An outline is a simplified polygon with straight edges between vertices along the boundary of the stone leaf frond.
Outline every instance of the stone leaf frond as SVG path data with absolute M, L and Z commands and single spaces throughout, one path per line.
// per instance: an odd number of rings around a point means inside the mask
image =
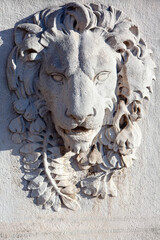
M 75 186 L 75 178 L 73 169 L 71 167 L 69 159 L 71 157 L 69 153 L 65 153 L 64 146 L 60 144 L 61 139 L 59 137 L 56 133 L 53 135 L 50 128 L 47 128 L 45 124 L 43 124 L 43 131 L 37 133 L 37 123 L 32 123 L 30 127 L 30 132 L 27 137 L 27 142 L 20 148 L 20 152 L 23 157 L 24 168 L 25 172 L 24 179 L 29 182 L 28 189 L 31 193 L 31 197 L 36 198 L 36 203 L 39 205 L 43 205 L 44 208 L 51 207 L 57 212 L 61 207 L 62 203 L 69 209 L 76 210 L 79 205 L 77 201 L 77 189 Z M 42 122 L 39 123 L 42 124 Z

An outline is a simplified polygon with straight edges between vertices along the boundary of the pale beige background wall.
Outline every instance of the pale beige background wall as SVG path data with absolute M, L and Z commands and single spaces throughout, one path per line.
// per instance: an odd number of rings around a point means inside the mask
M 138 153 L 138 159 L 134 166 L 124 172 L 124 175 L 119 178 L 118 191 L 118 197 L 104 200 L 99 200 L 93 199 L 89 201 L 82 199 L 82 211 L 75 212 L 65 209 L 58 213 L 55 213 L 50 210 L 43 210 L 32 203 L 32 199 L 27 198 L 27 192 L 22 190 L 23 187 L 21 178 L 23 174 L 20 169 L 19 159 L 16 155 L 18 147 L 11 142 L 11 136 L 7 129 L 9 121 L 13 118 L 13 113 L 11 104 L 14 98 L 8 90 L 6 80 L 5 70 L 7 57 L 13 46 L 13 28 L 16 22 L 40 10 L 53 5 L 61 5 L 71 1 L 41 0 L 1 0 L 0 3 L 0 239 L 4 239 L 11 240 L 15 239 L 26 240 L 58 240 L 108 240 L 160 240 L 160 152 L 159 148 L 160 144 L 160 124 L 159 120 L 160 114 L 160 77 L 159 73 L 160 53 L 160 0 L 113 0 L 91 1 L 97 3 L 110 4 L 122 10 L 134 21 L 140 26 L 141 32 L 144 38 L 154 53 L 153 57 L 157 65 L 157 80 L 153 87 L 154 91 L 151 98 L 148 116 L 142 123 L 143 140 Z M 14 156 L 10 154 L 14 148 Z M 85 3 L 89 1 L 77 1 Z

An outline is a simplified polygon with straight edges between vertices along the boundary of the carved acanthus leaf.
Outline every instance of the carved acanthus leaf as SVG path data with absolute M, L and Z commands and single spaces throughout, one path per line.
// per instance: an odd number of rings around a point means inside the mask
M 57 147 L 58 143 L 58 139 L 53 137 L 51 142 L 48 138 L 52 136 L 51 135 L 50 129 L 46 127 L 44 128 L 45 124 L 39 117 L 36 121 L 40 124 L 39 128 L 37 124 L 35 125 L 36 129 L 34 129 L 33 122 L 30 124 L 32 125 L 31 129 L 32 133 L 28 132 L 27 135 L 27 139 L 28 143 L 26 143 L 21 147 L 20 152 L 23 156 L 24 170 L 26 173 L 24 179 L 29 181 L 28 188 L 31 192 L 31 197 L 35 198 L 38 205 L 48 206 L 53 207 L 55 211 L 59 210 L 62 203 L 67 207 L 73 210 L 80 206 L 77 201 L 77 194 L 78 190 L 75 186 L 75 174 L 71 167 L 70 163 L 70 159 L 74 153 L 65 153 L 64 147 Z M 38 131 L 36 135 L 37 129 L 42 131 Z

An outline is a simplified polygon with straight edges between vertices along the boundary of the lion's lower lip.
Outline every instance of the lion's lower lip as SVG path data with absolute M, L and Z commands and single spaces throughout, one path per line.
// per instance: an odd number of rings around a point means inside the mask
M 84 135 L 90 133 L 94 131 L 93 129 L 87 129 L 83 127 L 79 126 L 73 129 L 68 129 L 70 130 L 66 129 L 68 130 L 64 129 L 64 133 L 68 135 Z

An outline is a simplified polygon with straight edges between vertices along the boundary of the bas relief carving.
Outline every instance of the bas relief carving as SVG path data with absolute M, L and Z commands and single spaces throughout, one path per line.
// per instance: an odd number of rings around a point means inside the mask
M 143 115 L 144 105 L 152 90 L 152 82 L 155 78 L 154 71 L 155 66 L 151 58 L 151 52 L 139 34 L 138 27 L 120 11 L 112 7 L 107 7 L 103 5 L 71 3 L 56 9 L 46 9 L 35 14 L 29 22 L 17 25 L 14 32 L 15 40 L 15 45 L 8 59 L 7 72 L 9 89 L 15 92 L 17 99 L 12 105 L 18 116 L 10 122 L 9 129 L 13 133 L 12 138 L 15 143 L 21 144 L 20 153 L 23 158 L 24 178 L 28 183 L 28 189 L 31 197 L 36 198 L 37 204 L 45 207 L 51 207 L 57 212 L 63 205 L 73 210 L 80 206 L 79 197 L 81 193 L 95 197 L 104 198 L 108 195 L 117 196 L 116 182 L 113 181 L 115 175 L 120 173 L 125 168 L 130 167 L 136 158 L 135 153 L 141 142 L 141 132 L 139 126 L 139 121 Z

